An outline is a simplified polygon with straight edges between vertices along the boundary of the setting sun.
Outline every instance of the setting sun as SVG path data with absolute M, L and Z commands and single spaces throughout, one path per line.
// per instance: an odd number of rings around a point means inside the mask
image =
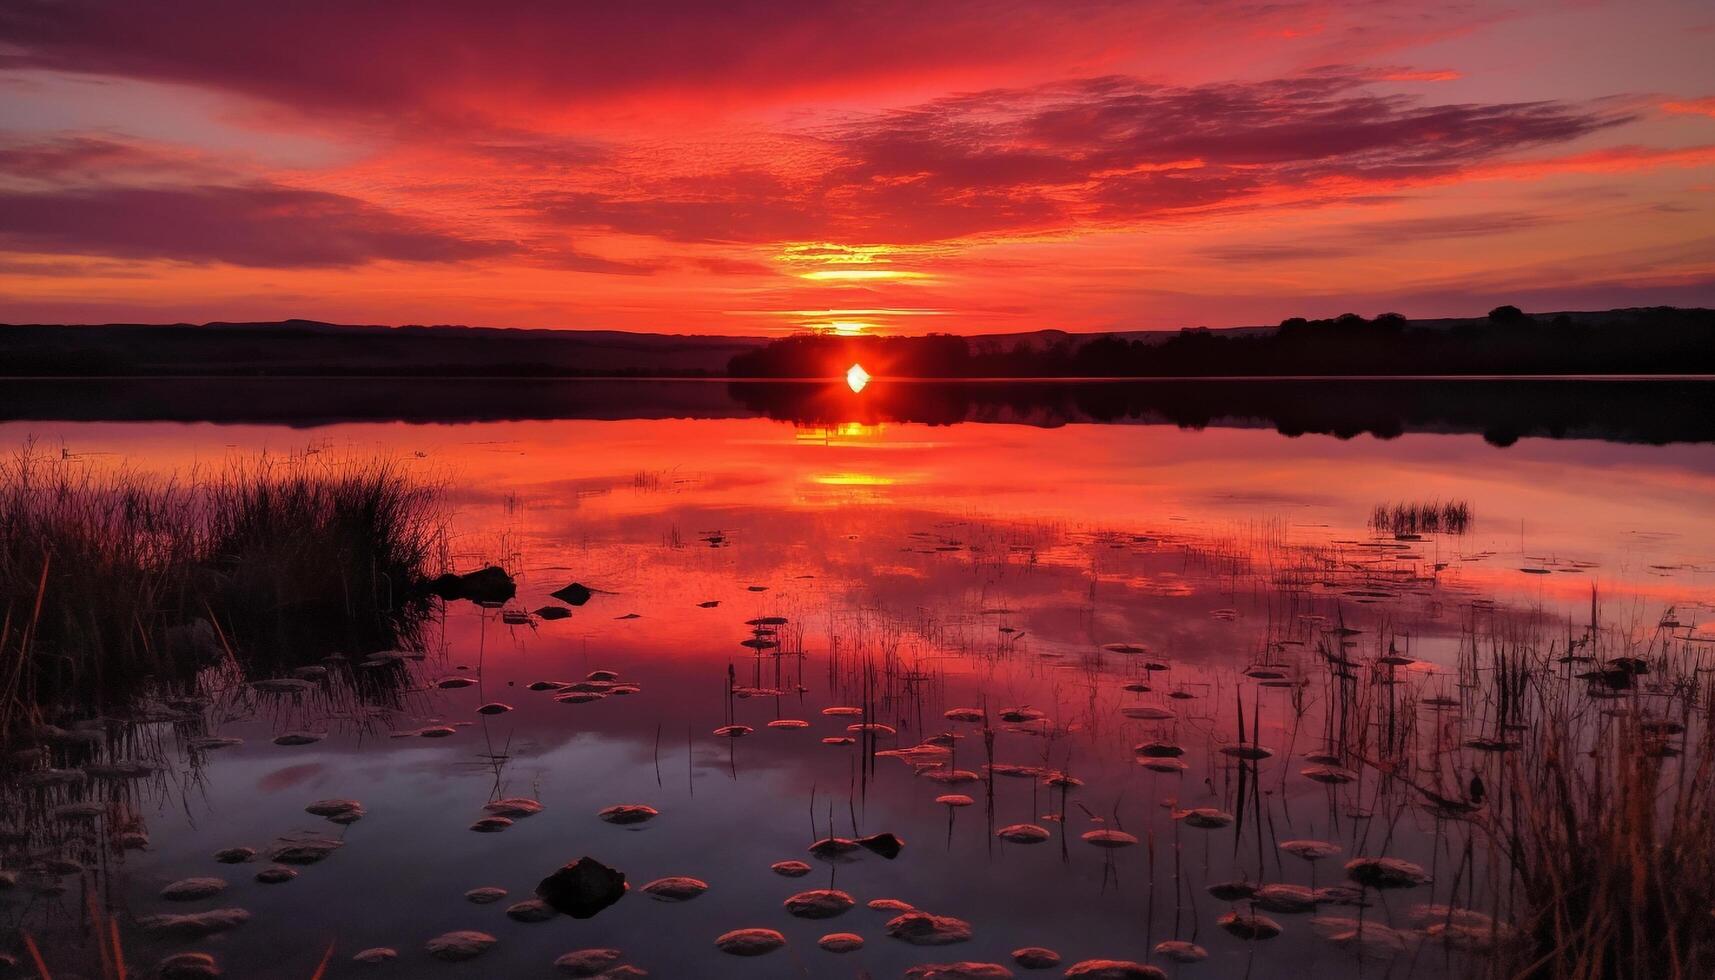
M 853 364 L 846 373 L 846 382 L 853 392 L 861 392 L 869 382 L 871 377 L 860 364 Z

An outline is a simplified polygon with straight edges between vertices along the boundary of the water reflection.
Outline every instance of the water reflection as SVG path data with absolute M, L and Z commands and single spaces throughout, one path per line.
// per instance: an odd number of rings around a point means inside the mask
M 1327 434 L 1347 438 L 1368 434 L 1389 439 L 1408 432 L 1472 432 L 1501 447 L 1529 437 L 1595 439 L 1656 444 L 1715 441 L 1715 419 L 1706 411 L 1715 383 L 1705 380 L 1633 381 L 1620 379 L 1511 381 L 1387 379 L 1095 382 L 1046 380 L 1012 382 L 873 380 L 859 387 L 835 382 L 432 380 L 259 378 L 8 381 L 0 393 L 0 419 L 70 421 L 131 420 L 263 423 L 305 427 L 356 421 L 465 422 L 529 419 L 711 419 L 764 417 L 804 424 L 919 422 L 935 425 L 1001 423 L 1051 427 L 1080 423 L 1168 424 L 1183 427 L 1268 427 L 1286 435 Z
M 909 967 L 959 960 L 1019 966 L 1014 950 L 1154 963 L 1214 975 L 1459 975 L 1505 932 L 1491 925 L 1507 868 L 1478 829 L 1521 785 L 1506 747 L 1553 719 L 1552 703 L 1509 696 L 1527 637 L 1568 638 L 1591 656 L 1647 658 L 1659 677 L 1708 646 L 1711 460 L 1706 449 L 1524 440 L 1503 452 L 1470 435 L 1287 439 L 1259 429 L 927 427 L 839 416 L 800 426 L 761 420 L 531 422 L 419 428 L 346 424 L 316 431 L 318 454 L 386 452 L 448 488 L 447 559 L 460 571 L 504 563 L 518 591 L 502 604 L 438 603 L 399 653 L 358 647 L 257 668 L 213 657 L 176 683 L 144 682 L 100 713 L 74 702 L 26 744 L 7 746 L 4 864 L 20 885 L 0 895 L 8 929 L 30 929 L 56 962 L 91 972 L 89 901 L 117 924 L 136 973 L 170 953 L 211 951 L 234 976 L 308 977 L 333 943 L 330 976 L 352 975 L 359 951 L 397 950 L 377 975 L 533 975 L 573 952 L 610 949 L 656 976 L 901 976 Z M 194 461 L 302 446 L 306 434 L 270 427 L 57 424 L 71 467 L 135 464 L 181 472 Z M 549 876 L 585 855 L 624 874 L 632 890 L 588 919 L 507 914 Z M 1370 526 L 1377 504 L 1468 500 L 1464 532 Z M 1610 706 L 1573 665 L 1531 681 L 1597 717 Z M 747 930 L 777 931 L 785 947 L 750 960 L 717 950 L 716 939 Z M 161 891 L 196 876 L 226 880 L 219 895 L 178 904 Z M 643 886 L 679 878 L 707 883 L 709 893 L 666 903 Z M 1678 717 L 1685 693 L 1636 688 L 1654 717 Z M 493 938 L 466 968 L 435 961 L 482 943 L 463 931 Z M 616 805 L 656 811 L 644 820 L 604 820 Z M 970 938 L 938 950 L 912 938 L 961 933 Z M 850 933 L 862 948 L 830 953 L 824 937 Z M 245 911 L 192 924 L 150 916 Z M 241 846 L 257 857 L 225 865 L 214 854 Z M 466 896 L 482 888 L 508 893 L 484 906 Z M 277 863 L 296 877 L 258 880 Z

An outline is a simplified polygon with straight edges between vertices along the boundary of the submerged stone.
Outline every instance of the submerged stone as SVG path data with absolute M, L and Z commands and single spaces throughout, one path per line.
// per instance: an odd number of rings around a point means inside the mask
M 250 920 L 251 914 L 246 910 L 238 908 L 225 908 L 202 912 L 183 914 L 162 914 L 143 917 L 137 923 L 140 929 L 150 935 L 165 938 L 185 940 L 199 939 L 207 936 L 237 928 Z
M 556 917 L 559 913 L 540 899 L 528 899 L 513 904 L 505 910 L 505 914 L 516 922 L 535 923 L 547 921 Z
M 299 876 L 299 872 L 289 867 L 282 865 L 272 865 L 258 870 L 253 879 L 262 884 L 276 884 L 288 882 Z
M 1360 857 L 1348 862 L 1344 868 L 1348 879 L 1362 886 L 1380 889 L 1394 889 L 1420 886 L 1431 882 L 1431 877 L 1421 866 L 1396 858 L 1364 858 Z
M 328 799 L 314 802 L 304 808 L 310 814 L 323 817 L 338 823 L 351 823 L 362 817 L 366 812 L 362 804 L 356 800 L 346 799 Z
M 1315 911 L 1317 903 L 1317 895 L 1312 889 L 1302 886 L 1290 884 L 1268 884 L 1259 889 L 1254 898 L 1255 906 L 1265 911 L 1286 914 L 1301 914 Z
M 917 965 L 907 969 L 905 976 L 914 980 L 1005 980 L 1014 976 L 1011 970 L 999 964 L 963 961 L 953 963 Z
M 715 944 L 718 949 L 729 954 L 748 957 L 765 955 L 786 945 L 785 937 L 777 931 L 763 928 L 747 928 L 730 931 L 716 938 Z
M 343 846 L 343 841 L 325 838 L 306 837 L 280 841 L 269 853 L 270 859 L 278 863 L 296 865 L 306 865 L 318 863 L 334 851 Z
M 485 886 L 474 888 L 464 893 L 464 897 L 469 901 L 476 904 L 490 904 L 498 901 L 506 897 L 508 893 L 506 889 L 492 886 Z
M 216 862 L 227 864 L 243 863 L 252 859 L 257 852 L 252 848 L 240 846 L 221 849 L 213 855 Z
M 898 913 L 914 910 L 914 906 L 901 900 L 888 898 L 879 898 L 868 901 L 867 906 L 870 910 Z
M 1061 956 L 1055 951 L 1044 947 L 1032 946 L 1013 950 L 1011 955 L 1017 964 L 1027 969 L 1039 970 L 1052 968 L 1061 962 Z
M 1197 808 L 1178 812 L 1174 815 L 1180 819 L 1188 826 L 1200 829 L 1220 829 L 1231 825 L 1234 821 L 1234 817 L 1230 814 L 1214 808 Z
M 1024 844 L 1034 844 L 1041 843 L 1049 839 L 1050 835 L 1049 831 L 1040 826 L 1032 824 L 1014 824 L 999 829 L 996 833 L 997 838 L 1013 843 Z
M 1139 842 L 1137 837 L 1123 831 L 1111 829 L 1097 829 L 1085 832 L 1082 836 L 1083 840 L 1095 846 L 1104 848 L 1115 849 L 1132 846 Z
M 812 870 L 812 866 L 804 862 L 796 860 L 787 860 L 774 863 L 769 868 L 776 874 L 793 878 L 805 876 Z
M 1355 781 L 1358 777 L 1357 773 L 1336 765 L 1315 765 L 1300 770 L 1300 774 L 1313 781 L 1329 785 L 1341 785 Z
M 397 950 L 387 947 L 373 947 L 358 951 L 352 958 L 354 962 L 371 965 L 375 965 L 390 962 L 398 958 Z
M 1279 850 L 1308 861 L 1321 860 L 1341 853 L 1342 849 L 1339 845 L 1329 842 L 1314 840 L 1291 840 L 1279 843 Z
M 320 741 L 326 737 L 325 733 L 298 731 L 292 731 L 276 736 L 273 740 L 274 744 L 280 746 L 301 746 L 315 743 Z
M 936 803 L 952 807 L 967 807 L 974 804 L 973 798 L 967 795 L 959 794 L 947 794 L 939 796 L 935 799 Z
M 1168 940 L 1157 944 L 1153 950 L 1156 954 L 1170 961 L 1183 964 L 1200 962 L 1208 957 L 1208 951 L 1195 943 L 1183 940 Z
M 632 825 L 644 823 L 659 815 L 659 811 L 652 807 L 641 804 L 621 804 L 605 808 L 598 813 L 599 818 L 606 822 L 619 825 Z
M 690 877 L 675 876 L 658 879 L 643 886 L 641 890 L 657 900 L 669 902 L 681 902 L 695 898 L 708 890 L 708 884 L 698 879 Z
M 610 948 L 591 948 L 566 953 L 555 960 L 554 965 L 557 971 L 564 975 L 582 978 L 597 977 L 614 965 L 623 957 L 622 950 Z
M 204 980 L 221 976 L 222 972 L 217 962 L 211 954 L 199 952 L 184 952 L 171 955 L 160 961 L 154 974 L 162 980 Z
M 944 945 L 968 941 L 972 935 L 972 928 L 968 922 L 949 916 L 939 916 L 920 911 L 910 911 L 902 914 L 889 921 L 885 927 L 888 935 L 914 945 Z
M 499 833 L 513 826 L 513 820 L 508 817 L 496 815 L 490 815 L 479 818 L 470 825 L 469 830 L 480 833 Z
M 516 797 L 492 801 L 484 805 L 483 809 L 491 814 L 508 818 L 518 818 L 533 815 L 540 812 L 544 809 L 543 805 L 534 799 Z
M 472 930 L 457 930 L 442 934 L 428 941 L 424 947 L 430 957 L 449 962 L 460 962 L 475 958 L 493 946 L 497 941 L 493 936 L 483 932 Z
M 1218 917 L 1217 924 L 1224 930 L 1242 940 L 1257 941 L 1275 938 L 1283 932 L 1282 927 L 1275 921 L 1265 916 L 1235 912 L 1230 912 Z
M 1066 970 L 1063 976 L 1080 980 L 1166 980 L 1166 974 L 1160 968 L 1131 961 L 1095 959 L 1079 962 Z
M 226 889 L 227 883 L 224 879 L 212 877 L 192 877 L 173 882 L 164 887 L 160 893 L 161 898 L 171 901 L 194 901 L 208 898 L 218 894 Z
M 833 933 L 822 936 L 818 941 L 819 947 L 830 952 L 843 953 L 855 951 L 863 947 L 864 941 L 862 937 L 853 933 Z
M 785 900 L 784 905 L 789 914 L 800 918 L 815 919 L 824 919 L 838 916 L 852 908 L 855 902 L 851 895 L 843 891 L 832 889 L 817 889 L 796 894 Z
M 830 859 L 846 855 L 857 850 L 862 846 L 855 841 L 850 839 L 835 837 L 830 837 L 813 842 L 808 849 L 811 854 L 823 859 Z

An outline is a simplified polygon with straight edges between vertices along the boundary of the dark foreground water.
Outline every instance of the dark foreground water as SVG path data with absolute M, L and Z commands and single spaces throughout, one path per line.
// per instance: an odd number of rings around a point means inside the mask
M 187 697 L 141 691 L 126 711 L 59 715 L 51 765 L 78 774 L 47 786 L 9 768 L 3 868 L 23 876 L 0 894 L 5 950 L 19 955 L 26 930 L 61 975 L 100 975 L 90 939 L 96 920 L 116 924 L 134 976 L 171 952 L 206 950 L 234 977 L 309 977 L 332 948 L 325 976 L 548 977 L 562 953 L 605 946 L 653 977 L 896 977 L 921 964 L 977 960 L 1029 975 L 1010 952 L 1044 945 L 1065 959 L 1136 959 L 1184 977 L 1461 977 L 1485 941 L 1447 931 L 1448 905 L 1505 920 L 1511 899 L 1500 858 L 1462 807 L 1480 807 L 1469 781 L 1498 763 L 1469 740 L 1509 737 L 1481 680 L 1480 654 L 1494 637 L 1565 636 L 1591 621 L 1634 646 L 1715 641 L 1715 461 L 1694 385 L 1530 396 L 1490 389 L 1303 388 L 1187 394 L 1054 387 L 1048 395 L 957 390 L 857 397 L 820 387 L 687 385 L 452 387 L 235 381 L 8 388 L 0 446 L 35 439 L 65 466 L 185 473 L 266 452 L 285 467 L 385 454 L 446 487 L 447 557 L 460 570 L 498 562 L 516 575 L 520 595 L 500 609 L 448 603 L 402 662 L 344 650 L 301 685 L 269 684 L 234 664 L 203 669 Z M 506 911 L 563 863 L 586 854 L 625 873 L 631 892 L 592 918 L 517 922 Z M 1467 501 L 1471 528 L 1404 538 L 1368 526 L 1377 503 Z M 936 948 L 891 938 L 882 898 L 969 923 L 969 940 Z M 1385 855 L 1418 864 L 1432 882 L 1386 891 L 1353 887 L 1344 862 Z M 255 881 L 272 846 L 304 836 L 342 844 L 283 884 Z M 144 929 L 150 915 L 244 909 L 243 924 L 195 941 Z M 437 962 L 424 944 L 448 930 L 481 930 L 497 942 L 466 963 Z M 863 848 L 828 859 L 808 852 L 814 840 L 887 832 L 906 842 L 892 859 Z M 856 907 L 820 921 L 788 914 L 788 896 L 825 887 L 849 893 Z M 745 927 L 779 930 L 786 947 L 755 959 L 719 952 L 716 937 Z M 471 831 L 490 801 L 534 798 L 544 809 L 495 834 Z M 1261 906 L 1214 897 L 1207 886 L 1233 881 L 1324 890 L 1278 892 Z M 1218 924 L 1231 912 L 1268 915 L 1279 937 L 1245 942 Z M 562 620 L 531 615 L 574 580 L 597 591 Z M 668 875 L 700 878 L 708 892 L 674 904 L 641 889 Z M 161 889 L 191 876 L 225 881 L 215 897 L 168 902 Z M 343 826 L 304 811 L 330 797 L 361 801 L 363 817 Z M 1359 747 L 1393 745 L 1411 765 L 1383 780 Z M 624 826 L 597 816 L 613 804 L 647 804 L 659 816 Z M 1198 944 L 1208 960 L 1179 965 L 1155 949 L 1169 939 Z M 849 931 L 865 941 L 857 952 L 824 952 L 818 938 Z M 250 863 L 217 864 L 214 852 L 243 845 L 264 852 Z M 996 836 L 1019 823 L 1042 828 L 1036 844 Z M 1325 842 L 1330 856 L 1306 861 L 1287 841 Z M 396 948 L 392 963 L 353 962 L 368 947 Z M 485 885 L 509 892 L 491 905 L 464 896 Z M 811 866 L 797 879 L 770 870 L 788 859 Z M 1148 742 L 1178 747 L 1180 756 L 1138 754 Z M 1219 810 L 1213 829 L 1186 810 Z

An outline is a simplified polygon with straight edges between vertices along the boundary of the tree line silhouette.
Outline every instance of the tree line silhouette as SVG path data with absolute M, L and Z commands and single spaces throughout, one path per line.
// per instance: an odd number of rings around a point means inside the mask
M 1573 316 L 1533 317 L 1512 306 L 1501 306 L 1482 319 L 1418 324 L 1392 312 L 1368 319 L 1353 313 L 1319 321 L 1291 317 L 1272 330 L 1245 332 L 1188 328 L 1161 340 L 1129 339 L 1118 335 L 1067 336 L 1045 344 L 939 334 L 917 337 L 797 335 L 733 356 L 727 372 L 733 377 L 825 377 L 841 373 L 852 362 L 861 362 L 875 375 L 954 378 L 1091 377 L 1364 376 L 1635 374 L 1715 374 L 1715 310 L 1662 307 Z

